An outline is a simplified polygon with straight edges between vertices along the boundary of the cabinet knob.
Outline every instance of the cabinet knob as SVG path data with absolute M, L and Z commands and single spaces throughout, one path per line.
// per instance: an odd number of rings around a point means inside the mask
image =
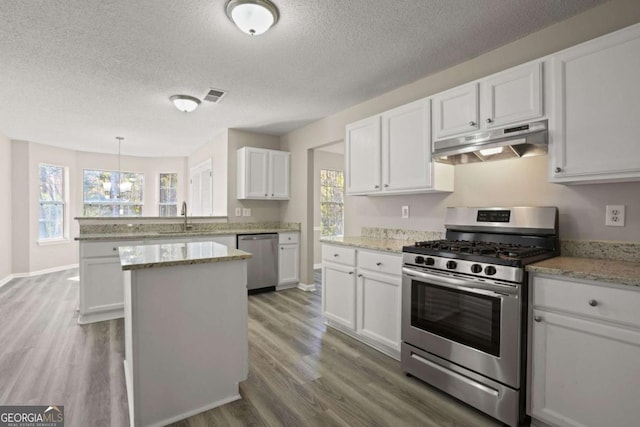
M 340 255 L 336 253 L 332 256 L 337 257 Z
M 379 185 L 374 185 L 374 188 L 378 189 L 379 187 Z
M 281 250 L 284 250 L 284 247 L 280 247 Z
M 117 247 L 113 247 L 113 251 L 117 251 Z
M 562 172 L 562 168 L 561 167 L 557 167 L 554 169 L 555 173 L 559 173 Z
M 490 118 L 487 118 L 486 121 L 486 123 L 490 124 L 491 123 L 494 121 Z
M 352 275 L 354 274 L 354 272 L 350 272 L 347 274 Z
M 269 195 L 267 194 L 266 192 L 264 195 L 265 197 Z
M 469 126 L 475 126 L 476 124 L 476 122 L 474 121 L 470 121 L 469 124 Z
M 598 301 L 594 299 L 590 299 L 588 302 L 589 305 L 593 307 L 599 306 L 598 305 Z
M 380 266 L 383 264 L 381 262 L 377 262 L 376 265 L 376 266 Z
M 272 193 L 272 197 L 274 197 L 274 193 Z
M 384 186 L 385 188 L 389 187 L 389 184 L 384 184 Z
M 535 322 L 540 322 L 542 321 L 542 317 L 540 316 L 534 316 L 534 318 L 533 318 Z
M 363 277 L 363 275 L 362 274 L 358 274 L 358 277 Z

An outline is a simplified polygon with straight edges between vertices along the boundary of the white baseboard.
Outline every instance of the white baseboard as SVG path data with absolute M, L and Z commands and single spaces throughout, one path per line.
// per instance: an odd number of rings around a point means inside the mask
M 0 288 L 7 284 L 12 280 L 16 278 L 23 278 L 36 276 L 50 273 L 62 271 L 75 268 L 78 268 L 79 264 L 70 264 L 72 265 L 61 266 L 43 270 L 25 273 L 19 273 L 11 274 L 4 278 L 0 280 Z
M 317 263 L 319 264 L 314 264 L 313 266 L 314 270 L 321 269 L 322 265 L 322 263 Z
M 312 292 L 316 290 L 315 284 L 309 284 L 299 283 L 297 287 L 299 289 L 308 292 Z
M 295 288 L 298 286 L 298 283 L 288 283 L 290 284 L 277 285 L 276 287 L 276 291 L 278 291 Z

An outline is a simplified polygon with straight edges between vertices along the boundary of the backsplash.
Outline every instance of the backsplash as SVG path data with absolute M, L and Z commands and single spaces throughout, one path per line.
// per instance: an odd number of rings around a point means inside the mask
M 130 224 L 123 223 L 109 224 L 80 224 L 80 234 L 103 234 L 159 232 L 179 232 L 183 231 L 183 222 L 177 222 L 175 223 L 160 223 Z M 188 222 L 191 227 L 190 232 L 218 231 L 231 230 L 235 232 L 240 231 L 275 229 L 300 230 L 300 223 L 261 222 L 243 223 L 194 223 Z
M 445 234 L 444 232 L 440 232 L 417 230 L 393 229 L 389 228 L 367 227 L 362 227 L 361 232 L 361 237 L 380 239 L 392 239 L 396 240 L 419 241 L 435 240 L 444 239 Z

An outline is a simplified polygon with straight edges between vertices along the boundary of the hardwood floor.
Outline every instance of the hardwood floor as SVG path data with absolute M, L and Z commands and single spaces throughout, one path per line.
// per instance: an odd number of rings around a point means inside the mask
M 242 399 L 184 420 L 173 426 L 499 426 L 494 420 L 415 379 L 404 376 L 398 362 L 341 333 L 325 327 L 320 312 L 321 294 L 292 289 L 275 293 L 252 295 L 249 299 L 249 337 L 250 369 L 248 379 L 240 385 Z M 128 412 L 122 362 L 124 356 L 122 319 L 82 326 L 76 325 L 77 281 L 68 280 L 77 274 L 77 269 L 32 278 L 15 280 L 0 289 L 0 404 L 64 404 L 67 426 L 128 426 Z

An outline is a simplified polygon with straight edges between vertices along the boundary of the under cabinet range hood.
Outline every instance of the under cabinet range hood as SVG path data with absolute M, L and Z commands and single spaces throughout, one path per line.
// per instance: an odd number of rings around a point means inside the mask
M 543 120 L 510 127 L 481 131 L 468 135 L 434 142 L 433 161 L 451 164 L 463 164 L 532 156 L 546 154 L 548 150 L 548 140 L 547 121 Z

